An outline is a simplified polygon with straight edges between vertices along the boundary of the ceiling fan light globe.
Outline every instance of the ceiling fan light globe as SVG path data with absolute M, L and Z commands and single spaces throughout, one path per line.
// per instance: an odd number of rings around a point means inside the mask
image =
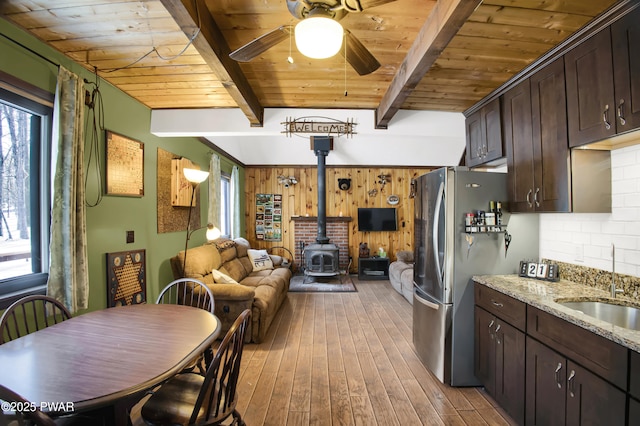
M 310 17 L 297 23 L 295 27 L 295 40 L 298 50 L 305 56 L 315 59 L 322 59 L 331 57 L 338 53 L 342 45 L 343 39 L 343 28 L 338 22 L 326 17 L 319 16 L 317 17 Z

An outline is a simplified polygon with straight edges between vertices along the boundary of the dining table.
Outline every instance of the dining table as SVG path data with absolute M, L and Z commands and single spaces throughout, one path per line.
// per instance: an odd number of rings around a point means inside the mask
M 98 412 L 105 413 L 113 425 L 129 425 L 129 407 L 145 393 L 181 371 L 213 344 L 221 330 L 221 321 L 209 311 L 189 306 L 169 304 L 135 304 L 98 310 L 76 316 L 70 319 L 0 345 L 0 384 L 14 391 L 44 411 L 56 415 Z

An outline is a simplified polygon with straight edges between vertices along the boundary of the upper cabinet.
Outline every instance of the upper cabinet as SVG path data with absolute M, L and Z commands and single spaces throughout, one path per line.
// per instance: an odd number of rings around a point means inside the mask
M 503 96 L 503 118 L 505 147 L 507 154 L 509 199 L 511 212 L 570 212 L 571 208 L 570 152 L 568 147 L 564 69 L 561 57 L 508 91 Z
M 640 127 L 640 57 L 637 52 L 640 47 L 640 6 L 633 11 L 611 25 L 611 31 L 614 67 L 614 85 L 616 97 L 616 124 L 618 133 Z
M 571 147 L 580 146 L 603 139 L 640 127 L 640 59 L 632 51 L 640 46 L 640 7 L 631 12 L 566 53 L 565 60 L 568 121 L 569 129 L 569 142 Z
M 503 157 L 503 148 L 501 128 L 500 105 L 500 101 L 497 97 L 467 117 L 465 122 L 466 128 L 466 165 L 470 167 L 488 163 Z

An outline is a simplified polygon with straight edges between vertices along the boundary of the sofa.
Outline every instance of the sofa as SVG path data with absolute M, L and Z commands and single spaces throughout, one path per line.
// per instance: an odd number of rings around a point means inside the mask
M 401 294 L 409 303 L 413 304 L 413 268 L 414 264 L 413 253 L 412 251 L 400 251 L 396 253 L 397 260 L 389 264 L 389 279 L 393 288 Z
M 244 309 L 252 309 L 251 324 L 246 334 L 248 342 L 260 343 L 264 338 L 280 307 L 286 299 L 292 274 L 282 257 L 270 255 L 264 250 L 253 250 L 247 240 L 242 238 L 234 239 L 220 238 L 200 246 L 188 249 L 185 265 L 185 250 L 181 251 L 174 257 L 170 261 L 174 278 L 195 278 L 207 285 L 214 295 L 215 305 L 215 315 L 222 321 L 222 337 Z

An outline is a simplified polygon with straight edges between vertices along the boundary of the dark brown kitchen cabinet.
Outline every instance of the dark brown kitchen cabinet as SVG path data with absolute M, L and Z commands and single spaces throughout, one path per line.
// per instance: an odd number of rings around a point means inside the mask
M 566 104 L 564 66 L 563 60 L 560 58 L 545 67 L 503 94 L 503 111 L 502 115 L 508 170 L 508 186 L 510 206 L 512 212 L 570 212 L 571 208 L 570 154 L 567 137 Z
M 465 122 L 466 132 L 466 166 L 471 167 L 488 163 L 503 157 L 503 147 L 501 127 L 500 106 L 500 101 L 497 97 L 467 117 Z
M 632 11 L 565 54 L 569 140 L 571 148 L 600 140 L 635 129 L 640 128 L 640 61 L 636 52 L 640 47 L 640 7 Z
M 636 9 L 611 25 L 611 32 L 613 53 L 614 81 L 616 109 L 616 128 L 618 133 L 640 128 L 640 58 L 637 53 L 640 48 L 640 7 Z
M 607 138 L 616 134 L 615 121 L 615 106 L 613 77 L 613 65 L 610 29 L 607 27 L 565 54 L 566 87 L 569 136 L 569 141 L 571 148 Z
M 527 397 L 526 412 L 526 425 L 579 425 L 590 424 L 625 425 L 626 394 L 614 386 L 534 339 L 527 337 L 526 370 L 526 393 Z
M 500 314 L 504 317 L 516 315 L 520 312 L 524 313 L 526 306 L 521 302 L 482 286 L 476 284 L 475 329 L 475 342 L 474 365 L 476 377 L 481 381 L 485 389 L 518 424 L 523 424 L 524 418 L 525 388 L 524 384 L 525 364 L 525 334 L 494 314 Z M 483 309 L 477 302 L 482 299 L 491 305 L 484 304 L 493 312 Z M 521 315 L 519 319 L 524 320 L 526 315 Z

